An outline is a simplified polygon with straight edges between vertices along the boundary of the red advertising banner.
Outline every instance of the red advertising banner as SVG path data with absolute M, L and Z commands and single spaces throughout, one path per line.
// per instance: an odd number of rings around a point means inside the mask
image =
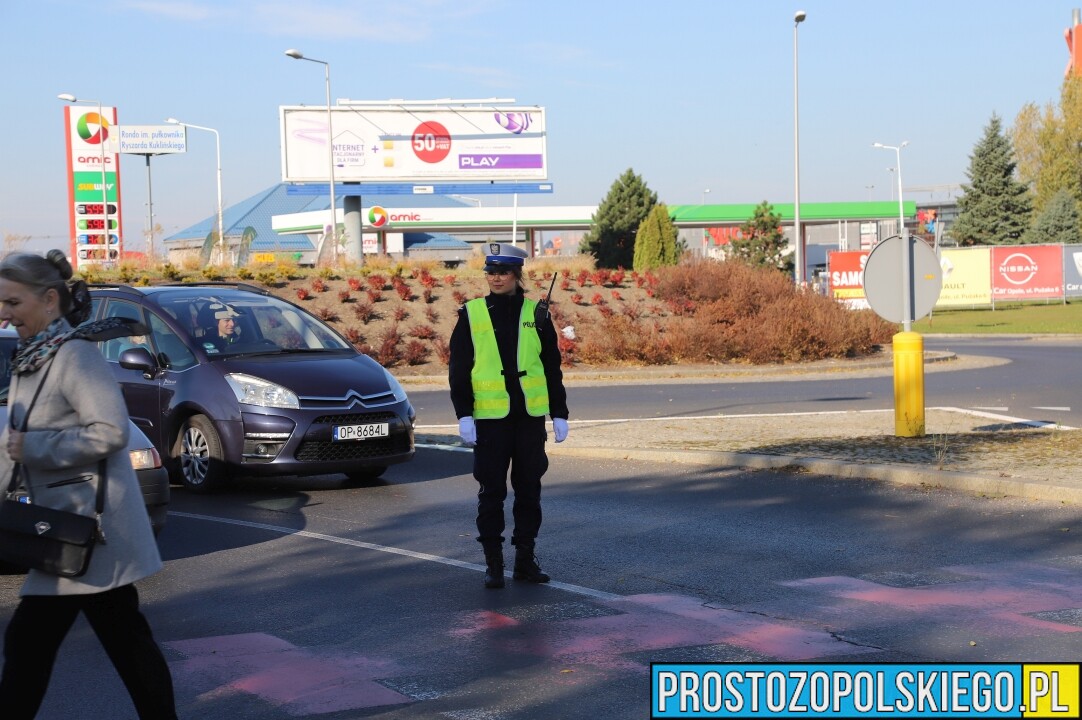
M 993 300 L 1059 299 L 1063 297 L 1063 248 L 1057 245 L 1034 245 L 1030 246 L 992 247 L 992 290 Z
M 835 251 L 829 253 L 828 261 L 830 289 L 831 296 L 837 299 L 847 299 L 864 298 L 863 271 L 870 251 Z

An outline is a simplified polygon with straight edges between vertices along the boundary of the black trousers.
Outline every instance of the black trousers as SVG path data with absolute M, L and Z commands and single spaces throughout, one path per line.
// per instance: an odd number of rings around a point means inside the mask
M 129 692 L 140 720 L 176 720 L 173 686 L 167 663 L 153 637 L 148 623 L 138 608 L 138 594 L 133 584 L 107 591 L 85 595 L 49 596 L 26 596 L 22 598 L 12 617 L 5 634 L 3 675 L 0 679 L 0 712 L 5 720 L 33 720 L 45 695 L 58 649 L 80 612 L 84 613 Z M 92 693 L 92 687 L 71 691 Z
M 514 520 L 513 540 L 532 540 L 536 538 L 542 521 L 541 502 L 541 479 L 548 467 L 545 445 L 547 435 L 544 418 L 525 415 L 497 420 L 480 420 L 476 422 L 477 442 L 474 451 L 474 476 L 479 483 L 477 520 L 478 538 L 483 544 L 502 542 L 505 527 L 504 504 L 507 494 L 508 468 L 514 496 L 512 512 Z

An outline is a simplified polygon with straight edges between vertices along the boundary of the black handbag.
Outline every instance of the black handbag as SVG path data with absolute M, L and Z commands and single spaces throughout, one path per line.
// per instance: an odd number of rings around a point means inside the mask
M 99 463 L 94 517 L 33 504 L 32 498 L 14 499 L 21 464 L 16 463 L 7 487 L 0 501 L 0 560 L 17 567 L 37 570 L 63 577 L 78 577 L 86 573 L 96 542 L 106 542 L 101 527 L 101 519 L 104 508 L 106 483 L 106 460 L 102 459 Z M 25 431 L 29 414 L 47 377 L 51 362 L 37 388 L 21 424 L 21 431 Z

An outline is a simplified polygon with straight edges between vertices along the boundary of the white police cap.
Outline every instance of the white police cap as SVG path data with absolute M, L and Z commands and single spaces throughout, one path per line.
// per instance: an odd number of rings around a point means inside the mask
M 525 258 L 528 258 L 528 252 L 509 243 L 487 243 L 488 252 L 486 256 L 486 266 L 523 266 Z

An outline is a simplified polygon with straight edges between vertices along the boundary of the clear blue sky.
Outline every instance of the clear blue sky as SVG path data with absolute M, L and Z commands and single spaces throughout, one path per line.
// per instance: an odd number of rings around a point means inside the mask
M 83 0 L 0 2 L 0 42 L 5 58 L 0 87 L 5 109 L 0 115 L 0 234 L 33 235 L 35 248 L 68 247 L 62 92 L 117 106 L 121 124 L 158 125 L 168 117 L 215 128 L 221 133 L 224 202 L 227 207 L 280 181 L 279 105 L 325 105 L 323 68 L 284 56 L 289 47 L 331 63 L 332 97 L 364 100 L 504 97 L 547 108 L 549 177 L 554 195 L 521 197 L 522 204 L 591 205 L 600 202 L 619 173 L 631 167 L 669 204 L 709 203 L 791 202 L 793 198 L 793 14 L 800 8 L 808 13 L 799 30 L 801 202 L 889 199 L 894 153 L 870 145 L 910 143 L 901 153 L 905 187 L 964 183 L 970 153 L 993 112 L 1010 125 L 1023 104 L 1056 101 L 1068 55 L 1063 33 L 1081 2 L 937 0 L 884 3 L 867 0 L 705 0 L 644 3 L 609 0 L 514 2 L 506 0 Z M 154 212 L 167 235 L 212 215 L 216 201 L 214 135 L 191 130 L 188 153 L 152 159 Z M 125 155 L 121 164 L 126 243 L 140 250 L 146 221 L 146 175 L 143 157 Z

